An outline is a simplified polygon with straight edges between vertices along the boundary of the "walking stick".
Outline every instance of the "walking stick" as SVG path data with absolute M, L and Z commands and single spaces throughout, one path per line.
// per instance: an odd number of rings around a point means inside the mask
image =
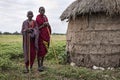
M 57 63 L 59 63 L 55 49 L 52 47 L 54 54 L 55 54 L 55 58 L 56 58 Z M 47 25 L 47 31 L 48 31 L 48 34 L 50 36 L 51 33 L 50 32 Z M 40 29 L 44 27 L 44 25 L 41 25 L 38 29 Z M 51 38 L 51 45 L 53 43 Z M 52 45 L 52 46 L 54 46 Z
M 28 32 L 28 49 L 29 61 L 29 75 L 28 80 L 31 80 L 30 76 L 31 72 L 30 67 L 31 66 L 30 63 L 30 34 Z
M 59 61 L 60 60 L 58 60 L 56 52 L 53 46 L 53 43 L 51 38 L 51 40 L 52 48 L 55 55 L 55 57 L 58 65 Z M 51 34 L 49 30 L 47 26 L 47 30 L 50 37 Z

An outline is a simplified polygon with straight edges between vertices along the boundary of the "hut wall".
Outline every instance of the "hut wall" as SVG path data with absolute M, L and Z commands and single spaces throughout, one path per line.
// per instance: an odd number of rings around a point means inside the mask
M 76 20 L 72 20 L 69 22 L 67 34 L 67 51 L 68 51 L 70 55 L 71 61 L 76 63 L 78 66 L 82 66 L 91 67 L 94 65 L 104 67 L 116 67 L 120 66 L 120 16 L 112 16 L 112 17 L 104 15 L 105 14 L 94 14 L 94 15 L 78 17 Z

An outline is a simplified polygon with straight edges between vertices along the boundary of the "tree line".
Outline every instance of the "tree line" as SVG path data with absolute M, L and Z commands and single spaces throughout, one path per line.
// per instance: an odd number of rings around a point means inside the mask
M 21 35 L 21 33 L 17 32 L 17 31 L 12 33 L 10 32 L 3 32 L 3 34 L 0 30 L 0 35 Z M 63 33 L 52 33 L 52 35 L 66 35 Z
M 0 30 L 0 35 L 21 35 L 21 33 L 17 32 L 17 31 L 12 33 L 10 32 L 3 32 L 3 34 Z

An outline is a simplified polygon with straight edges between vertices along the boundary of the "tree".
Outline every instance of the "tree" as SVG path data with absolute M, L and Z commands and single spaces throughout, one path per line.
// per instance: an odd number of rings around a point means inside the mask
M 0 35 L 2 35 L 2 32 L 0 30 Z
M 5 35 L 11 35 L 13 33 L 7 32 L 2 33 Z
M 19 35 L 20 33 L 16 31 L 16 32 L 13 33 L 13 35 Z

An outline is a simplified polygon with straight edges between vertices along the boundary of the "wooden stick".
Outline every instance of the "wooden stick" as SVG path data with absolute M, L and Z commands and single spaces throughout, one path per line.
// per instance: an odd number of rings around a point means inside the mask
M 28 32 L 28 49 L 29 61 L 29 76 L 28 80 L 31 80 L 30 74 L 31 75 L 30 65 L 31 67 L 30 62 L 30 34 Z

